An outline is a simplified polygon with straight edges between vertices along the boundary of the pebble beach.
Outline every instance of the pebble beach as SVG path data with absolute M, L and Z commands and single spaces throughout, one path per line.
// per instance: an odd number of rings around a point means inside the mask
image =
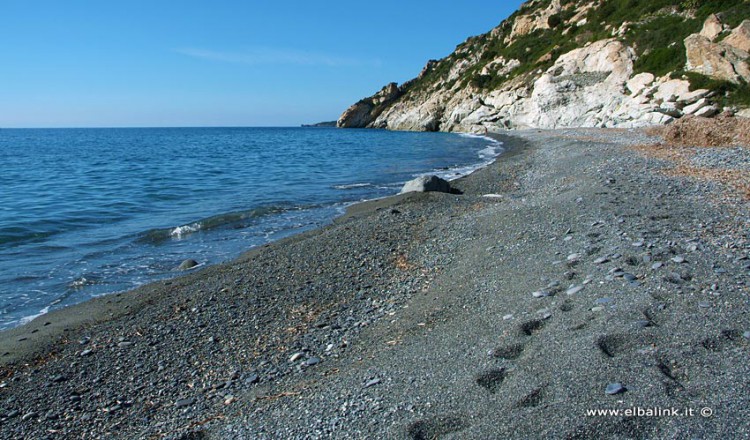
M 340 438 L 453 439 L 739 438 L 749 438 L 750 396 L 748 353 L 750 349 L 750 217 L 748 195 L 723 181 L 675 171 L 675 162 L 646 148 L 660 140 L 640 130 L 572 129 L 497 133 L 507 151 L 495 162 L 451 184 L 461 194 L 409 193 L 355 205 L 330 225 L 254 249 L 236 260 L 125 293 L 106 296 L 44 315 L 23 326 L 0 333 L 0 437 L 39 439 L 315 439 Z M 750 175 L 750 149 L 746 146 L 697 148 L 688 160 L 696 168 Z

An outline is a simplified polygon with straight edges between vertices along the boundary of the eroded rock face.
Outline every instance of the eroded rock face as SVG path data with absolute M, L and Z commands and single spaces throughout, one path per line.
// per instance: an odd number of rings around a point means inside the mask
M 376 94 L 373 97 L 364 99 L 353 105 L 343 113 L 337 122 L 337 126 L 341 128 L 363 128 L 368 126 L 374 118 L 376 118 L 384 109 L 401 95 L 401 91 L 396 83 L 390 83 L 384 87 Z
M 418 90 L 409 90 L 408 83 L 399 90 L 394 84 L 346 111 L 338 126 L 360 126 L 415 131 L 457 131 L 481 133 L 497 128 L 634 127 L 668 123 L 687 114 L 712 115 L 720 111 L 714 104 L 710 90 L 691 90 L 689 81 L 666 75 L 659 77 L 646 71 L 633 76 L 634 63 L 637 58 L 635 51 L 619 38 L 600 40 L 560 55 L 551 67 L 515 74 L 517 69 L 525 67 L 520 61 L 499 56 L 487 62 L 480 37 L 472 37 L 454 53 L 449 65 L 442 65 L 443 61 L 430 61 L 417 79 L 422 81 Z M 728 35 L 719 15 L 710 15 L 699 32 L 684 40 L 688 59 L 686 70 L 733 82 L 750 81 L 748 62 L 750 45 L 750 20 L 746 20 Z M 568 9 L 572 3 L 532 1 L 525 3 L 527 12 L 518 16 L 501 31 L 502 25 L 490 32 L 488 36 L 510 35 L 510 39 L 549 27 L 548 18 Z M 493 81 L 504 78 L 494 90 L 486 90 L 468 80 L 467 73 Z M 577 8 L 578 13 L 565 20 L 570 25 L 586 19 Z M 535 61 L 535 64 L 548 63 L 554 59 L 553 50 Z M 612 35 L 622 34 L 628 27 L 627 22 L 618 27 L 609 27 Z M 447 73 L 443 76 L 427 77 L 436 67 Z M 582 11 L 595 7 L 595 2 L 584 3 Z M 482 60 L 481 69 L 474 69 Z
M 747 63 L 748 53 L 724 44 L 718 44 L 699 34 L 693 34 L 685 39 L 685 43 L 687 55 L 687 61 L 686 70 L 723 80 L 739 83 L 741 79 L 750 80 L 750 70 Z
M 744 20 L 739 26 L 732 31 L 730 35 L 723 40 L 723 43 L 727 45 L 745 52 L 750 52 L 750 20 Z
M 713 41 L 723 30 L 723 26 L 716 15 L 712 15 L 705 21 L 702 33 L 689 35 L 684 41 L 686 49 L 687 61 L 686 70 L 691 71 L 719 79 L 738 83 L 742 80 L 750 82 L 750 65 L 748 64 L 750 47 L 750 20 L 745 20 L 722 41 L 717 43 Z

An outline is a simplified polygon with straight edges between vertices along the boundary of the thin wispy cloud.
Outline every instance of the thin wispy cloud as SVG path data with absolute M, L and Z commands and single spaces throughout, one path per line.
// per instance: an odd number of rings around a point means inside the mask
M 174 51 L 178 53 L 193 58 L 217 62 L 251 65 L 287 65 L 341 67 L 379 67 L 382 63 L 377 59 L 366 59 L 342 57 L 320 53 L 288 49 L 268 48 L 256 48 L 239 51 L 220 51 L 197 48 L 181 48 Z

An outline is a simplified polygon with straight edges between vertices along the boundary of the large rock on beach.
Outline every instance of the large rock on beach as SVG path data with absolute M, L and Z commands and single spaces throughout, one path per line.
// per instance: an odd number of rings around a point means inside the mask
M 451 193 L 451 188 L 449 182 L 436 176 L 432 175 L 433 176 L 422 176 L 408 182 L 404 186 L 401 191 L 401 193 L 416 192 L 436 192 Z
M 199 265 L 199 264 L 196 260 L 192 259 L 186 259 L 179 265 L 177 269 L 180 271 L 184 271 L 189 270 Z

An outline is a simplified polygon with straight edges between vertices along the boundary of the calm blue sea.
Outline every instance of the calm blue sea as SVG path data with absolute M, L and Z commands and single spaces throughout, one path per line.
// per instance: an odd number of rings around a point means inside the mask
M 204 265 L 226 261 L 251 248 L 288 235 L 328 223 L 350 203 L 395 194 L 404 182 L 418 175 L 435 171 L 449 178 L 465 174 L 492 160 L 501 150 L 500 144 L 487 138 L 441 133 L 409 133 L 374 130 L 343 130 L 320 128 L 162 128 L 150 129 L 0 129 L 0 328 L 14 327 L 40 314 L 103 294 L 132 289 L 144 283 L 180 274 L 174 270 L 185 259 L 192 258 Z

